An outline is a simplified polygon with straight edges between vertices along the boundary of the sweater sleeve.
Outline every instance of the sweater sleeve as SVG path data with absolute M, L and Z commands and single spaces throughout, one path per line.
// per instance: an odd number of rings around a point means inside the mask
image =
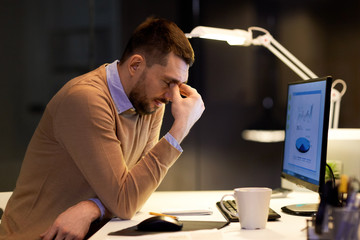
M 54 127 L 55 135 L 60 144 L 64 147 L 96 194 L 108 210 L 117 216 L 123 219 L 129 219 L 136 213 L 156 188 L 164 177 L 169 167 L 174 163 L 181 153 L 163 138 L 156 143 L 154 139 L 158 137 L 159 133 L 151 132 L 151 144 L 147 145 L 152 147 L 147 151 L 136 165 L 130 170 L 127 168 L 121 147 L 121 143 L 118 139 L 114 128 L 115 117 L 110 101 L 104 93 L 100 90 L 90 86 L 86 87 L 73 87 L 73 88 L 58 106 L 54 114 Z M 159 131 L 161 124 L 161 119 L 157 119 L 156 123 L 153 130 Z

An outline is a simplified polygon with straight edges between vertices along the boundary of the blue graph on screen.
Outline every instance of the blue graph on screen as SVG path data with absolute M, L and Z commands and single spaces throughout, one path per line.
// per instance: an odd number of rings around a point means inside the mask
M 299 152 L 304 153 L 308 152 L 310 149 L 310 142 L 307 138 L 301 137 L 296 140 L 296 148 Z
M 311 122 L 313 110 L 313 104 L 310 104 L 312 105 L 306 107 L 302 106 L 302 107 L 298 109 L 298 114 L 297 118 L 298 122 L 304 122 L 308 123 Z

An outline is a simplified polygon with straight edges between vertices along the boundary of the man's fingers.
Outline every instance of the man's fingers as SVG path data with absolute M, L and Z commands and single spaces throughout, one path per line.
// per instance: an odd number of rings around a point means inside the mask
M 191 95 L 193 91 L 197 91 L 195 89 L 186 84 L 181 84 L 179 87 L 181 95 L 185 96 L 186 97 L 190 96 Z
M 179 99 L 181 99 L 181 97 L 179 87 L 177 84 L 173 83 L 172 82 L 170 86 L 172 95 L 172 100 L 173 102 Z
M 40 238 L 43 239 L 45 239 L 43 238 L 47 235 L 48 231 L 47 229 L 47 231 L 41 234 L 40 233 Z
M 57 230 L 53 227 L 55 226 L 51 226 L 51 227 L 47 229 L 47 231 L 41 234 L 40 237 L 43 240 L 50 240 L 54 239 L 54 238 L 56 235 Z
M 67 239 L 67 235 L 65 233 L 65 235 L 57 233 L 56 236 L 57 237 L 53 240 L 62 240 Z
M 173 98 L 176 97 L 181 98 L 181 96 L 188 97 L 192 95 L 197 93 L 196 89 L 195 89 L 184 83 L 179 84 L 179 85 L 172 83 L 171 86 L 172 90 Z

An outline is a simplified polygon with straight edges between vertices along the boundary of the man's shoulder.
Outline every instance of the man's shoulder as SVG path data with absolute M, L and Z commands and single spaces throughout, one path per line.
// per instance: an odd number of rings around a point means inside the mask
M 64 95 L 68 95 L 69 93 L 74 92 L 80 93 L 82 92 L 85 94 L 89 94 L 93 91 L 108 92 L 108 88 L 107 86 L 106 79 L 105 64 L 96 69 L 84 74 L 74 78 L 68 81 L 58 92 L 54 97 L 59 97 Z
M 84 101 L 88 102 L 92 102 L 97 101 L 101 98 L 109 104 L 111 96 L 108 89 L 106 81 L 105 65 L 103 65 L 98 68 L 92 71 L 75 78 L 66 83 L 55 95 L 50 102 L 49 105 L 55 108 L 61 104 L 65 103 L 68 104 L 72 102 L 80 102 L 84 103 Z
M 106 88 L 107 90 L 106 76 L 105 65 L 107 64 L 105 64 L 89 72 L 79 76 L 69 81 L 68 83 L 70 86 L 79 85 L 88 85 L 100 88 Z

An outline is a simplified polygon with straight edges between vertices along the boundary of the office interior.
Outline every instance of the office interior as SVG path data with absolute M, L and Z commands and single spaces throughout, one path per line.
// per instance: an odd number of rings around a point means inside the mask
M 221 1 L 207 0 L 139 0 L 135 1 L 123 0 L 35 0 L 1 0 L 0 5 L 1 32 L 0 43 L 1 102 L 0 133 L 0 191 L 13 191 L 27 145 L 49 100 L 68 80 L 106 63 L 119 59 L 126 43 L 133 29 L 150 15 L 160 16 L 175 21 L 184 32 L 189 32 L 198 25 L 235 29 L 246 29 L 251 26 L 258 26 L 267 29 L 271 35 L 319 76 L 332 76 L 346 81 L 347 90 L 341 101 L 339 128 L 360 128 L 360 49 L 358 45 L 360 37 L 360 1 L 308 0 L 297 1 L 275 0 L 225 0 Z M 197 88 L 202 95 L 206 106 L 205 112 L 182 144 L 184 151 L 161 184 L 158 190 L 216 190 L 247 186 L 264 186 L 277 189 L 281 183 L 280 176 L 283 142 L 265 143 L 244 140 L 241 135 L 242 131 L 248 128 L 284 129 L 287 82 L 302 81 L 296 74 L 265 48 L 257 46 L 245 47 L 229 46 L 225 42 L 197 39 L 191 39 L 196 58 L 195 64 L 190 69 L 189 84 Z M 166 134 L 173 120 L 168 105 L 161 134 Z

